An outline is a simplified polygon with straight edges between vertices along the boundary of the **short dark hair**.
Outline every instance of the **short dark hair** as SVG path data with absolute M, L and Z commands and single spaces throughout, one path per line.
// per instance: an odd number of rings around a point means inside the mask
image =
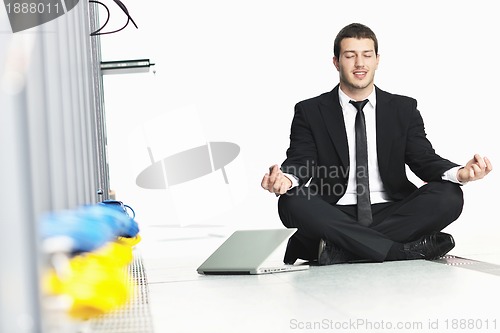
M 378 42 L 375 33 L 368 27 L 362 24 L 358 23 L 353 23 L 344 27 L 337 35 L 334 42 L 334 53 L 335 57 L 339 58 L 340 54 L 340 45 L 342 40 L 346 38 L 366 39 L 372 39 L 374 43 L 375 52 L 378 56 Z

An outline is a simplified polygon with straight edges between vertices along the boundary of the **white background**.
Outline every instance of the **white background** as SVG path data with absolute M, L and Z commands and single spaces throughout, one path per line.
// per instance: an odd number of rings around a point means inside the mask
M 458 163 L 465 163 L 476 153 L 488 156 L 494 164 L 500 165 L 498 117 L 499 110 L 500 44 L 498 20 L 495 1 L 335 1 L 329 0 L 301 1 L 294 0 L 250 1 L 149 1 L 125 0 L 125 4 L 139 29 L 130 24 L 121 32 L 101 37 L 103 61 L 148 58 L 154 62 L 156 74 L 150 73 L 104 76 L 111 186 L 119 199 L 135 208 L 139 222 L 152 225 L 226 225 L 242 227 L 282 227 L 276 209 L 277 199 L 260 188 L 260 181 L 269 166 L 284 161 L 295 102 L 330 91 L 338 83 L 338 74 L 332 64 L 333 41 L 338 31 L 349 23 L 358 22 L 368 25 L 377 34 L 381 59 L 375 82 L 383 90 L 416 98 L 425 122 L 428 136 L 439 154 Z M 151 163 L 146 148 L 151 147 L 156 161 L 209 141 L 225 141 L 237 143 L 242 148 L 239 156 L 226 167 L 230 185 L 225 184 L 220 171 L 165 190 L 144 190 L 135 185 L 136 176 Z M 450 229 L 462 244 L 498 235 L 497 201 L 498 177 L 494 171 L 485 180 L 464 186 L 466 202 L 463 214 Z M 126 16 L 109 0 L 105 0 L 111 12 L 110 22 L 105 31 L 113 30 L 125 24 Z

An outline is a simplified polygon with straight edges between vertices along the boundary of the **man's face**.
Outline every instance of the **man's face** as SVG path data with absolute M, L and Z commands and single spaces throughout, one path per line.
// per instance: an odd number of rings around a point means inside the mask
M 374 42 L 370 39 L 345 38 L 341 41 L 339 58 L 334 57 L 333 62 L 339 73 L 341 87 L 346 93 L 350 92 L 354 94 L 361 94 L 364 92 L 370 93 L 373 89 L 375 70 L 377 69 L 379 61 L 379 56 L 375 53 Z

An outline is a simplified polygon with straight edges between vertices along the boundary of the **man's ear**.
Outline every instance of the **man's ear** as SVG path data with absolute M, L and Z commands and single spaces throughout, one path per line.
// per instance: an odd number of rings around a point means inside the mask
M 339 61 L 337 57 L 335 55 L 333 58 L 333 63 L 337 70 L 340 71 L 339 65 Z

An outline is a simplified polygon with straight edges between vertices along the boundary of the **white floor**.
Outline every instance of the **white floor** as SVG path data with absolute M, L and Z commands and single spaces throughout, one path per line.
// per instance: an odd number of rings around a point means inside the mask
M 463 264 L 455 266 L 421 260 L 370 264 L 349 264 L 319 267 L 313 267 L 305 271 L 256 276 L 201 276 L 195 270 L 224 240 L 234 230 L 221 227 L 185 228 L 151 226 L 142 229 L 143 240 L 137 248 L 143 259 L 149 283 L 150 305 L 156 332 L 352 332 L 500 332 L 500 245 L 497 235 L 462 235 L 451 255 L 488 262 L 487 269 L 468 269 L 476 266 Z M 273 256 L 273 260 L 280 260 L 284 252 L 284 244 Z

